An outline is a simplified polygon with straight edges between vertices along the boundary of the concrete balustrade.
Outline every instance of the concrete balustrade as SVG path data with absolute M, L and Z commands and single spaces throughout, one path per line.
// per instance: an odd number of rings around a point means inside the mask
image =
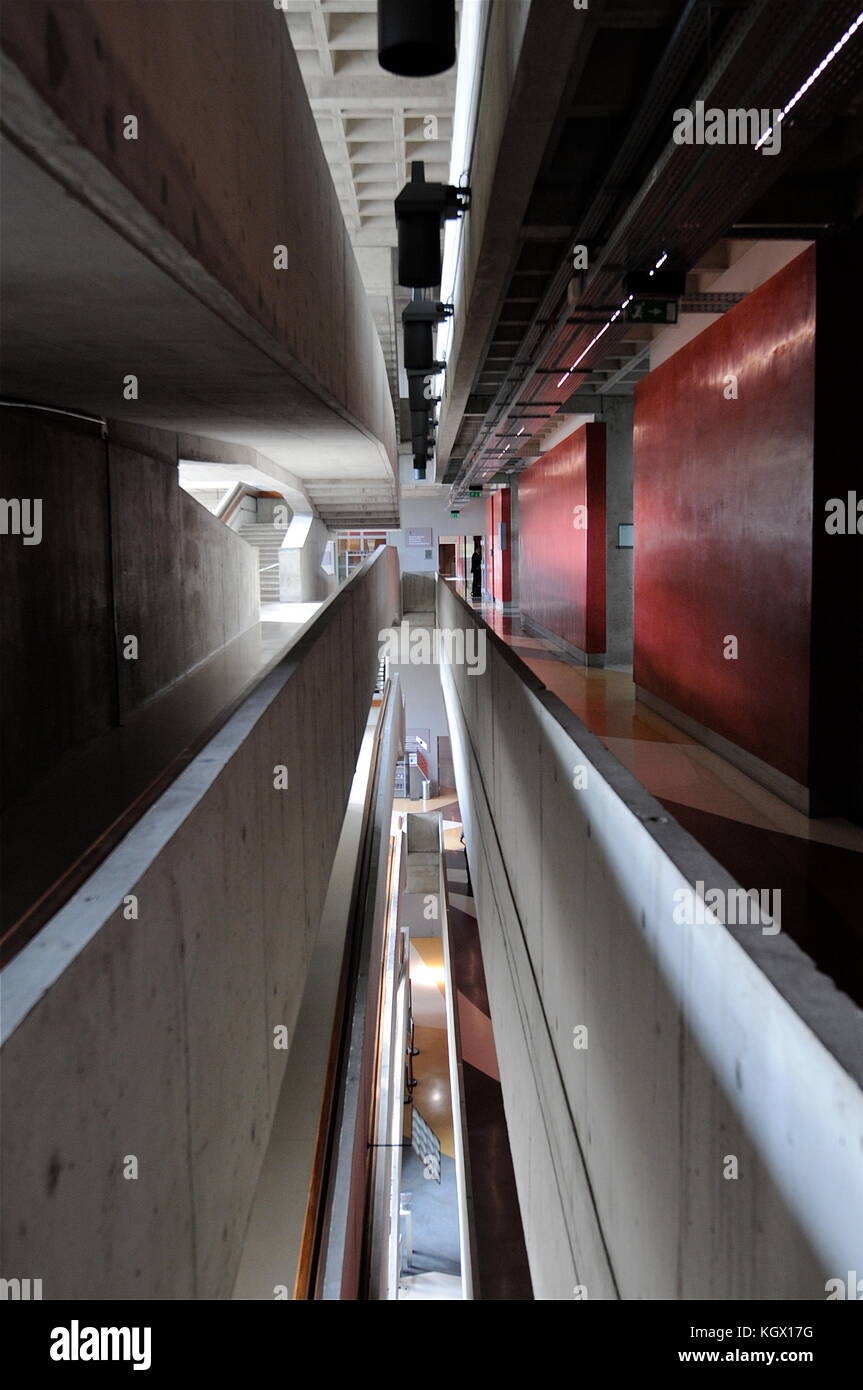
M 103 433 L 98 424 L 59 414 L 3 409 L 0 459 L 5 495 L 40 498 L 45 528 L 39 546 L 5 545 L 0 556 L 0 586 L 11 600 L 0 607 L 0 636 L 9 677 L 4 688 L 4 717 L 0 734 L 3 808 L 31 794 L 41 778 L 52 777 L 62 756 L 129 719 L 137 709 L 259 621 L 258 575 L 254 554 L 246 544 L 177 485 L 177 435 L 109 420 Z
M 784 934 L 709 920 L 688 925 L 675 921 L 676 896 L 700 883 L 729 892 L 738 886 L 450 589 L 438 582 L 438 626 L 484 630 L 488 660 L 481 676 L 460 665 L 441 667 L 516 1177 L 535 1294 L 540 1299 L 824 1300 L 826 1280 L 863 1267 L 863 1094 L 863 1015 Z
M 0 975 L 2 991 L 3 1277 L 41 1277 L 44 1299 L 216 1299 L 230 1297 L 260 1168 L 292 1036 L 378 667 L 378 631 L 399 619 L 397 560 L 393 549 L 379 550 L 324 607 L 285 656 L 82 887 Z

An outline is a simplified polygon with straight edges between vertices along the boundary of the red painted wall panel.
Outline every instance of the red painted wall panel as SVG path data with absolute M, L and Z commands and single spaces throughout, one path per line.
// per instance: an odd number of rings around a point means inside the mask
M 807 784 L 812 562 L 815 301 L 815 251 L 805 252 L 645 378 L 637 387 L 634 432 L 635 633 L 635 682 L 798 781 Z M 738 660 L 723 658 L 723 642 L 729 634 L 738 638 Z M 738 376 L 738 399 L 725 399 L 726 377 Z
M 486 587 L 488 592 L 495 601 L 506 603 L 511 602 L 511 494 L 509 488 L 504 488 L 491 494 L 486 501 L 486 535 L 485 539 Z M 505 526 L 506 548 L 500 549 L 500 524 Z
M 606 589 L 605 424 L 591 423 L 581 428 L 524 471 L 519 482 L 519 607 L 524 614 L 586 653 L 605 652 L 606 630 L 605 600 Z M 577 524 L 586 518 L 587 526 Z

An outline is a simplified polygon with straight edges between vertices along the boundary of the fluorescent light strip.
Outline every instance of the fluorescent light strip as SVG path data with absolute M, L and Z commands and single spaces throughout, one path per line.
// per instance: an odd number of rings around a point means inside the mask
M 557 389 L 559 389 L 580 363 L 633 299 L 634 295 L 629 295 L 621 304 L 608 321 L 587 346 L 568 370 L 557 383 Z M 650 276 L 663 265 L 668 258 L 668 252 L 664 251 L 650 272 Z
M 863 23 L 863 12 L 861 12 L 784 107 L 778 119 L 777 124 L 783 120 L 825 70 Z M 594 338 L 572 366 L 557 382 L 556 389 L 561 387 L 591 349 L 599 340 L 634 296 L 629 296 L 621 305 L 609 321 Z M 758 149 L 769 139 L 773 132 L 772 125 L 761 137 L 754 148 Z M 664 252 L 650 272 L 651 277 L 662 266 L 669 255 Z
M 458 185 L 462 174 L 472 164 L 478 106 L 482 78 L 483 52 L 488 21 L 488 6 L 481 0 L 464 0 L 460 15 L 457 69 L 450 158 L 450 184 Z M 458 218 L 445 221 L 441 287 L 441 296 L 445 303 L 454 301 L 458 278 L 458 265 L 461 252 L 464 218 Z M 454 330 L 453 319 L 446 318 L 437 325 L 435 352 L 438 360 L 447 360 L 452 343 Z
M 777 120 L 777 125 L 784 119 L 824 71 L 863 23 L 863 12 L 861 12 L 833 47 L 812 72 L 782 110 Z M 775 127 L 771 126 L 762 136 L 753 148 L 757 150 L 769 139 Z

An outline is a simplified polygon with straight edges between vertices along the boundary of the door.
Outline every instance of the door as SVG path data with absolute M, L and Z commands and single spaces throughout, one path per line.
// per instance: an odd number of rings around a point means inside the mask
M 456 569 L 456 548 L 455 543 L 447 542 L 441 542 L 438 547 L 439 551 L 439 559 L 438 568 L 441 576 L 447 578 L 451 578 L 455 577 Z

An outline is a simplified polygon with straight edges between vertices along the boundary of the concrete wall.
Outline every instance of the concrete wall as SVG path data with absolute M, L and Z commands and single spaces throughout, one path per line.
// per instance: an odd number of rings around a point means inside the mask
M 435 607 L 435 577 L 433 573 L 408 571 L 401 574 L 402 609 L 404 614 L 432 614 Z
M 485 504 L 483 500 L 475 500 L 462 504 L 458 518 L 451 517 L 448 496 L 430 486 L 430 496 L 403 495 L 401 505 L 402 530 L 387 532 L 388 543 L 397 547 L 402 573 L 419 572 L 434 573 L 438 566 L 438 542 L 442 536 L 475 536 L 485 532 Z M 425 547 L 406 545 L 408 528 L 432 528 L 431 558 L 425 556 Z
M 120 649 L 126 633 L 138 636 L 138 660 L 119 660 L 121 718 L 157 692 L 173 682 L 260 618 L 256 553 L 243 541 L 178 487 L 175 437 L 116 423 L 109 430 L 110 477 L 116 633 Z
M 682 925 L 674 920 L 675 894 L 701 883 L 730 892 L 736 885 L 559 701 L 544 689 L 445 584 L 439 584 L 439 624 L 485 630 L 488 660 L 483 677 L 456 666 L 442 671 L 512 1152 L 535 1294 L 541 1299 L 823 1300 L 826 1277 L 844 1278 L 863 1261 L 863 1184 L 858 1143 L 863 1121 L 863 1016 L 789 940 L 751 926 Z M 737 1158 L 738 1178 L 724 1178 L 729 1155 Z
M 405 708 L 405 726 L 409 729 L 428 729 L 430 737 L 429 750 L 427 758 L 430 777 L 436 789 L 439 778 L 438 757 L 438 738 L 448 734 L 447 719 L 437 666 L 431 665 L 412 665 L 393 663 L 390 668 L 393 673 L 398 675 Z
M 68 748 L 95 736 L 117 719 L 116 658 L 113 630 L 106 456 L 97 427 L 72 423 L 68 427 L 39 420 L 21 410 L 3 410 L 1 495 L 7 499 L 37 499 L 42 505 L 42 542 L 24 546 L 23 539 L 6 534 L 0 541 L 3 601 L 0 616 L 4 656 L 2 737 L 2 793 L 5 805 L 13 801 Z
M 25 546 L 20 538 L 4 537 L 0 551 L 5 601 L 0 611 L 6 664 L 2 734 L 4 804 L 18 800 L 65 752 L 124 720 L 129 713 L 258 619 L 257 568 L 253 551 L 178 486 L 176 436 L 109 421 L 106 442 L 97 425 L 19 409 L 3 410 L 2 496 L 42 499 L 42 541 Z M 138 659 L 123 659 L 125 637 L 138 639 Z
M 631 666 L 633 641 L 633 549 L 618 547 L 618 528 L 620 523 L 633 523 L 633 403 L 631 397 L 609 396 L 603 404 L 602 418 L 606 433 L 606 664 Z
M 332 538 L 330 533 L 322 522 L 312 518 L 302 545 L 289 548 L 283 546 L 279 553 L 280 600 L 284 602 L 308 602 L 321 601 L 334 591 L 338 582 L 335 574 L 327 574 L 321 567 L 327 545 Z
M 274 1028 L 293 1030 L 377 671 L 377 632 L 398 616 L 396 559 L 391 550 L 380 553 L 317 614 L 314 624 L 80 890 L 3 972 L 3 1273 L 41 1276 L 44 1299 L 220 1299 L 230 1297 L 287 1055 L 274 1047 Z M 138 918 L 126 919 L 122 904 L 129 893 L 137 898 Z M 274 788 L 274 767 L 288 769 L 288 789 Z M 134 1156 L 138 1178 L 125 1177 Z

